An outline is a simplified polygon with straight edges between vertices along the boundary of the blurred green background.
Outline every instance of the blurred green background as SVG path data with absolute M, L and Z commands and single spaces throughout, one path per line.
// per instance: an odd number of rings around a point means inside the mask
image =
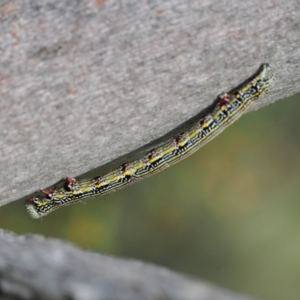
M 33 220 L 26 214 L 22 200 L 0 208 L 0 227 L 20 234 L 29 233 L 38 233 L 48 237 L 61 238 L 81 247 L 127 258 L 133 258 L 165 266 L 173 270 L 199 278 L 241 292 L 271 299 L 299 299 L 300 287 L 300 135 L 299 128 L 300 94 L 244 116 L 215 139 L 191 156 L 161 173 L 110 195 L 61 209 L 40 220 Z

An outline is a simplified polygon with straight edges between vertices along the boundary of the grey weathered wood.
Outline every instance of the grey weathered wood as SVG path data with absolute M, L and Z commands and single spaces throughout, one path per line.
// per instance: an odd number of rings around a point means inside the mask
M 0 137 L 1 146 L 0 165 L 0 206 L 53 184 L 67 175 L 77 176 L 132 151 L 165 134 L 200 111 L 213 101 L 220 92 L 229 90 L 251 75 L 262 62 L 270 62 L 277 77 L 276 85 L 259 106 L 263 106 L 296 93 L 300 91 L 300 1 L 270 1 L 249 0 L 238 2 L 234 0 L 173 1 L 112 1 L 74 1 L 2 0 L 0 6 Z
M 81 250 L 69 244 L 53 239 L 45 239 L 34 235 L 17 236 L 0 229 L 0 299 L 40 299 L 102 300 L 106 299 L 123 300 L 165 299 L 180 300 L 249 300 L 253 298 L 241 295 L 198 281 L 186 278 L 166 269 L 134 260 L 125 260 L 103 255 L 99 253 Z

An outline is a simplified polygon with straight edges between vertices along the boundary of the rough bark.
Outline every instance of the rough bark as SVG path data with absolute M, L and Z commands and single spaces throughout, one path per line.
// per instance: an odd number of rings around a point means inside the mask
M 0 230 L 0 299 L 17 299 L 22 300 L 37 299 L 41 300 L 46 299 L 101 300 L 107 299 L 142 300 L 146 299 L 199 300 L 249 300 L 253 298 L 234 293 L 211 285 L 180 276 L 166 269 L 134 260 L 125 260 L 108 256 L 98 253 L 81 250 L 69 244 L 53 239 L 45 239 L 34 235 L 19 236 Z
M 269 94 L 255 109 L 299 92 L 300 72 L 300 1 L 269 1 L 250 0 L 202 1 L 133 1 L 75 1 L 1 0 L 0 5 L 0 94 L 0 137 L 1 145 L 0 168 L 0 206 L 25 196 L 41 188 L 48 187 L 67 175 L 76 176 L 131 152 L 165 134 L 209 105 L 220 92 L 229 90 L 251 75 L 262 62 L 270 62 L 277 77 L 276 85 Z

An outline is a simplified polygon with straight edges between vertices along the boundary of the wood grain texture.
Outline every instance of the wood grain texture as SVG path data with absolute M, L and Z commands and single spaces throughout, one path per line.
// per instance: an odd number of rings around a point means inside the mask
M 1 151 L 0 160 L 0 206 L 49 186 L 68 175 L 76 176 L 133 151 L 165 134 L 209 105 L 220 92 L 229 90 L 251 75 L 263 61 L 270 63 L 276 76 L 277 84 L 259 106 L 263 106 L 300 92 L 300 1 L 262 1 L 255 0 L 238 2 L 234 0 L 173 1 L 134 1 L 50 0 L 45 2 L 36 0 L 1 0 L 0 5 L 0 132 Z
M 34 235 L 17 236 L 0 229 L 0 298 L 25 300 L 34 299 L 49 299 L 100 300 L 104 299 L 125 300 L 171 299 L 178 300 L 254 300 L 254 298 L 245 296 L 202 282 L 186 278 L 166 269 L 137 261 L 120 259 L 94 252 L 84 251 L 64 242 L 52 239 L 45 239 Z

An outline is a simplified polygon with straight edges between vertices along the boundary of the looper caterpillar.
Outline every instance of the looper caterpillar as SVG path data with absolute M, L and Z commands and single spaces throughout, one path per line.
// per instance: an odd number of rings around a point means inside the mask
M 77 181 L 76 179 L 69 177 L 66 178 L 64 187 L 56 189 L 50 189 L 42 190 L 43 197 L 34 196 L 25 201 L 25 206 L 32 218 L 40 218 L 61 207 L 69 204 L 79 202 L 83 199 L 109 193 L 133 183 L 162 170 L 194 152 L 217 135 L 236 120 L 256 101 L 262 98 L 268 90 L 274 79 L 269 64 L 262 64 L 257 72 L 247 81 L 238 88 L 232 92 L 219 95 L 218 100 L 209 113 L 193 124 L 184 132 L 150 151 L 143 156 L 129 163 L 124 163 L 118 168 L 106 174 L 101 175 L 94 178 Z

